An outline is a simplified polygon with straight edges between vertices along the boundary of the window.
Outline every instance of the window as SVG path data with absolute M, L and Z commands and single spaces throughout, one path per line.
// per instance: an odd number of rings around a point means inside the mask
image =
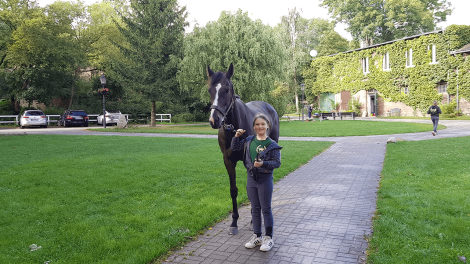
M 407 87 L 401 87 L 400 90 L 401 93 L 408 94 L 409 92 L 409 88 Z
M 436 57 L 436 46 L 434 44 L 430 47 L 431 46 L 428 46 L 428 50 L 430 50 L 431 48 L 432 54 L 431 63 L 429 64 L 436 64 L 438 63 Z
M 389 71 L 390 69 L 390 65 L 389 54 L 388 52 L 384 55 L 383 60 L 383 70 L 385 71 Z
M 406 67 L 414 67 L 413 62 L 413 52 L 411 48 L 405 53 L 406 59 Z
M 437 87 L 438 93 L 447 93 L 447 83 L 439 83 Z
M 368 58 L 363 58 L 362 61 L 362 65 L 363 73 L 365 74 L 369 73 L 369 62 Z

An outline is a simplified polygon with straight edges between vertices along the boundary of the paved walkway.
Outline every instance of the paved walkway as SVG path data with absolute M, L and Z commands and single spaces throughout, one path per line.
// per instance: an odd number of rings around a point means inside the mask
M 283 140 L 297 140 L 332 141 L 336 142 L 333 146 L 275 184 L 273 197 L 274 231 L 275 247 L 269 252 L 260 252 L 259 248 L 245 249 L 244 244 L 252 234 L 249 224 L 251 219 L 249 206 L 240 208 L 239 234 L 234 236 L 228 234 L 230 217 L 214 226 L 195 241 L 191 242 L 168 258 L 167 261 L 190 264 L 195 263 L 316 263 L 364 263 L 366 259 L 366 251 L 368 244 L 365 238 L 371 234 L 371 225 L 376 207 L 376 195 L 385 154 L 387 139 L 392 136 L 404 140 L 421 140 L 451 137 L 470 136 L 470 121 L 440 121 L 449 128 L 442 131 L 435 137 L 429 132 L 391 135 L 331 138 L 280 138 L 280 145 Z M 431 122 L 427 120 L 414 120 L 410 122 Z
M 365 263 L 367 243 L 365 239 L 371 232 L 371 220 L 376 209 L 376 195 L 385 154 L 387 139 L 392 136 L 399 140 L 422 140 L 452 137 L 470 136 L 470 121 L 443 120 L 439 122 L 449 128 L 439 131 L 439 136 L 433 137 L 430 132 L 389 135 L 328 138 L 280 137 L 280 146 L 283 140 L 316 141 L 335 141 L 333 146 L 275 184 L 273 197 L 274 229 L 275 247 L 269 252 L 261 252 L 258 248 L 245 250 L 244 245 L 253 232 L 249 230 L 250 214 L 250 206 L 240 207 L 239 234 L 233 236 L 228 234 L 230 217 L 216 225 L 167 259 L 168 262 L 189 264 L 194 263 L 325 263 Z M 216 138 L 216 136 L 159 134 L 140 134 L 90 132 L 82 129 L 54 129 L 50 130 L 40 129 L 28 129 L 22 130 L 6 129 L 0 130 L 0 134 L 53 134 L 130 136 L 167 137 L 193 137 Z M 430 123 L 429 120 L 386 120 L 392 122 L 417 122 Z M 363 120 L 381 120 L 376 118 Z

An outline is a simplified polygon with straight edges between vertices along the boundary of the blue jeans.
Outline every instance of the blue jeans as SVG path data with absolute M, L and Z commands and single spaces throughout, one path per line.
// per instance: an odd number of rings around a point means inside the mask
M 433 130 L 435 132 L 437 132 L 437 129 L 439 120 L 439 116 L 431 116 L 431 119 L 433 123 L 433 127 L 434 125 Z
M 273 227 L 273 216 L 272 212 L 271 205 L 273 190 L 273 177 L 272 173 L 269 177 L 260 177 L 257 182 L 248 174 L 247 184 L 246 188 L 248 197 L 251 203 L 252 209 L 252 214 L 253 230 L 255 234 L 262 234 L 261 225 L 261 214 L 263 215 L 265 227 Z

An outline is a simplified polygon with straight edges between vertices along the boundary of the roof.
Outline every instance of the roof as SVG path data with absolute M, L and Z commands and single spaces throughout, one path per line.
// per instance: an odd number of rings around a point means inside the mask
M 455 51 L 449 52 L 453 55 L 462 53 L 466 53 L 466 52 L 470 53 L 470 43 L 466 45 L 459 49 Z
M 330 55 L 328 56 L 334 56 L 342 53 L 347 54 L 345 53 L 350 53 L 355 51 L 359 51 L 367 49 L 374 48 L 385 45 L 389 44 L 403 40 L 408 40 L 432 34 L 441 33 L 444 31 L 442 30 L 437 30 L 433 31 L 411 36 L 386 42 L 377 44 L 362 48 L 360 48 L 352 50 L 339 53 Z

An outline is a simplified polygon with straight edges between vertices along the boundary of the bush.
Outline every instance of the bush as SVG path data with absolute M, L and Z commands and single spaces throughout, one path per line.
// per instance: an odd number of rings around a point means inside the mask
M 183 114 L 178 114 L 171 117 L 173 123 L 193 122 L 196 121 L 195 116 L 193 114 L 189 113 L 181 113 Z
M 286 113 L 290 114 L 288 113 L 296 113 L 296 108 L 294 103 L 291 103 L 287 105 L 286 112 Z
M 11 102 L 9 100 L 5 99 L 0 99 L 0 115 L 14 115 L 14 110 L 12 109 Z
M 448 104 L 444 105 L 441 105 L 440 107 L 443 114 L 452 114 L 454 113 L 457 106 L 457 102 L 455 100 L 451 100 L 453 101 Z
M 44 113 L 47 115 L 60 115 L 64 113 L 65 109 L 66 108 L 53 107 L 49 107 L 45 109 Z
M 361 112 L 360 107 L 361 109 L 361 105 L 360 101 L 353 98 L 352 97 L 348 104 L 348 111 L 352 111 L 355 112 L 356 116 L 361 116 Z

